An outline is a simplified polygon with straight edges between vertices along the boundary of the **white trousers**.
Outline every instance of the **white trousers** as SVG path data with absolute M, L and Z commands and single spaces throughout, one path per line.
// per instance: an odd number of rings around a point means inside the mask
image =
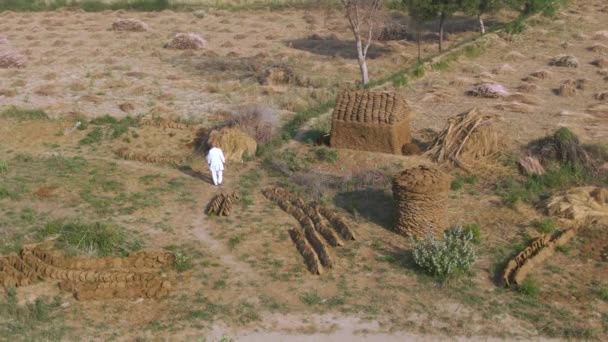
M 211 172 L 213 180 L 214 185 L 218 185 L 222 183 L 222 171 L 220 170 L 216 171 L 216 170 L 211 169 Z

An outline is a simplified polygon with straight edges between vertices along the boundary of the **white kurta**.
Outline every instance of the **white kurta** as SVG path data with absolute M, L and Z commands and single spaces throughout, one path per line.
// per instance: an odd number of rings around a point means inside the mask
M 215 147 L 211 149 L 210 150 L 207 156 L 207 161 L 212 172 L 213 171 L 222 171 L 224 170 L 224 166 L 225 160 L 224 155 L 221 149 Z

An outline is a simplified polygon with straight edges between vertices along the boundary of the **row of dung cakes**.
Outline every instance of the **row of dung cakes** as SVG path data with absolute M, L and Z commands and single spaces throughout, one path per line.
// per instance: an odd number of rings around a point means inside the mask
M 406 101 L 401 95 L 395 93 L 389 92 L 353 91 L 343 91 L 338 95 L 334 112 L 333 119 L 343 121 L 376 124 L 395 124 L 408 117 L 409 111 Z

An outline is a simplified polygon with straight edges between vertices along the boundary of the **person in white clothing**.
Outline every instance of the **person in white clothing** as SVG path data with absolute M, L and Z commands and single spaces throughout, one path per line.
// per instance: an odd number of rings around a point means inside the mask
M 207 156 L 207 160 L 212 176 L 214 185 L 222 185 L 222 173 L 224 169 L 224 165 L 225 161 L 224 155 L 221 149 L 212 145 L 210 146 L 213 147 L 209 151 Z

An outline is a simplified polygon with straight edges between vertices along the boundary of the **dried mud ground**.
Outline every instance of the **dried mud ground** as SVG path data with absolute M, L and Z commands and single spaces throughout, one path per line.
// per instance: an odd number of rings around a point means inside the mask
M 185 13 L 128 14 L 146 20 L 155 30 L 140 36 L 105 31 L 118 13 L 93 14 L 65 12 L 30 14 L 2 13 L 1 33 L 20 49 L 31 50 L 32 66 L 18 71 L 2 71 L 0 88 L 16 90 L 14 94 L 0 95 L 1 104 L 44 108 L 55 120 L 18 120 L 0 117 L 0 159 L 8 162 L 8 171 L 0 175 L 6 195 L 0 201 L 2 254 L 16 251 L 23 242 L 29 242 L 45 222 L 60 218 L 110 221 L 124 227 L 151 248 L 176 246 L 192 257 L 193 269 L 173 275 L 174 291 L 167 299 L 138 301 L 118 300 L 78 302 L 50 281 L 17 289 L 20 303 L 32 302 L 36 297 L 58 297 L 63 305 L 53 311 L 50 320 L 10 333 L 23 339 L 110 340 L 190 340 L 228 336 L 241 340 L 361 340 L 366 338 L 382 340 L 503 339 L 583 338 L 605 339 L 608 328 L 608 303 L 601 294 L 608 284 L 608 273 L 602 251 L 608 244 L 608 230 L 600 225 L 585 227 L 574 241 L 533 274 L 539 288 L 538 296 L 529 296 L 497 286 L 494 279 L 502 263 L 536 233 L 532 223 L 544 215 L 527 204 L 509 208 L 493 192 L 494 175 L 450 193 L 449 214 L 451 223 L 478 223 L 482 238 L 473 272 L 441 286 L 413 268 L 409 252 L 411 241 L 392 233 L 392 197 L 385 177 L 412 166 L 431 162 L 422 157 L 408 157 L 339 150 L 337 163 L 316 160 L 314 147 L 294 140 L 277 157 L 295 152 L 310 168 L 302 173 L 338 178 L 341 186 L 315 194 L 312 187 L 302 192 L 308 199 L 316 196 L 346 214 L 355 223 L 358 240 L 330 250 L 336 266 L 320 276 L 310 276 L 286 231 L 298 223 L 259 193 L 266 184 L 286 181 L 262 170 L 259 161 L 228 164 L 223 189 L 212 188 L 202 160 L 196 156 L 187 163 L 194 170 L 116 159 L 114 149 L 130 145 L 143 151 L 159 149 L 192 158 L 193 131 L 167 128 L 129 127 L 125 137 L 82 146 L 79 142 L 94 128 L 74 129 L 74 118 L 124 114 L 117 107 L 122 101 L 134 104 L 136 113 L 188 119 L 204 124 L 213 122 L 213 110 L 237 103 L 261 101 L 279 106 L 287 118 L 294 109 L 280 104 L 312 90 L 332 97 L 336 87 L 326 83 L 356 79 L 356 65 L 338 58 L 326 59 L 286 47 L 283 41 L 313 33 L 302 11 L 209 16 L 202 24 Z M 575 1 L 553 19 L 538 19 L 522 34 L 497 38 L 492 47 L 473 59 L 464 58 L 401 89 L 413 107 L 412 129 L 417 139 L 425 140 L 428 129 L 438 131 L 448 118 L 474 106 L 502 114 L 499 126 L 510 149 L 516 151 L 527 142 L 553 132 L 561 124 L 572 128 L 585 143 L 606 143 L 608 114 L 593 94 L 608 89 L 606 79 L 591 62 L 603 54 L 586 49 L 595 44 L 608 45 L 608 40 L 594 40 L 595 32 L 608 29 L 608 10 L 604 1 Z M 205 57 L 160 49 L 161 43 L 171 31 L 206 27 L 215 33 L 206 35 L 214 47 L 230 40 L 234 47 L 213 49 L 221 57 L 233 51 L 242 56 L 255 56 L 254 45 L 273 29 L 277 38 L 268 42 L 269 58 L 294 55 L 301 66 L 320 82 L 319 88 L 281 86 L 276 92 L 239 78 L 226 67 L 223 72 L 194 74 L 193 60 Z M 468 86 L 482 79 L 494 80 L 514 91 L 530 73 L 543 69 L 549 72 L 534 94 L 525 94 L 528 104 L 464 96 Z M 212 196 L 222 190 L 239 190 L 246 198 L 229 218 L 208 218 L 202 211 Z M 551 91 L 567 78 L 588 80 L 575 97 L 563 98 Z M 577 57 L 581 65 L 574 69 L 550 67 L 547 59 L 563 52 Z M 401 63 L 388 57 L 373 61 L 372 70 L 396 71 Z M 272 16 L 295 26 L 284 31 L 255 16 Z M 380 175 L 359 187 L 358 175 L 377 170 Z M 246 39 L 232 37 L 242 33 L 240 20 L 252 27 Z M 309 126 L 327 128 L 327 114 Z M 11 317 L 2 317 L 4 327 L 10 327 Z

